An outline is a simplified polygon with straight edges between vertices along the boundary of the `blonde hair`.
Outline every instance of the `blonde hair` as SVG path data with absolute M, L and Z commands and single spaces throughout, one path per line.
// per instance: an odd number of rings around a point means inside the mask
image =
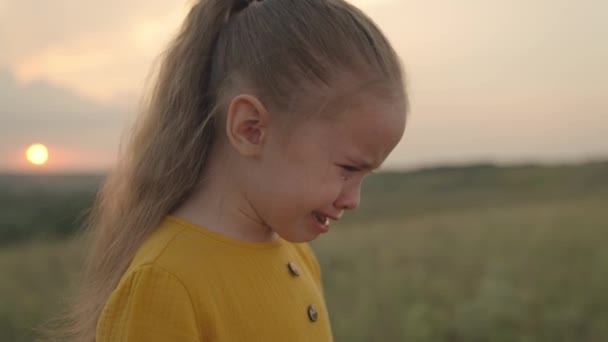
M 317 103 L 326 89 L 335 88 L 341 74 L 353 74 L 363 84 L 382 85 L 378 94 L 397 101 L 408 107 L 400 62 L 389 42 L 371 20 L 359 10 L 342 0 L 278 0 L 248 1 L 201 0 L 192 7 L 180 31 L 165 52 L 154 87 L 133 131 L 126 150 L 100 190 L 85 228 L 90 245 L 82 286 L 58 334 L 62 340 L 94 341 L 97 322 L 105 304 L 141 244 L 167 215 L 185 200 L 193 192 L 206 165 L 210 149 L 216 138 L 217 126 L 230 95 L 245 89 L 253 91 L 265 104 L 281 113 L 305 113 L 310 103 Z

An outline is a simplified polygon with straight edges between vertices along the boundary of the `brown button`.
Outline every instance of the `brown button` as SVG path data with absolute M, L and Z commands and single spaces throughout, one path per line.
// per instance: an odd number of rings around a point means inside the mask
M 288 265 L 289 270 L 293 276 L 298 276 L 300 275 L 299 271 L 293 262 L 289 262 Z
M 310 305 L 308 308 L 308 316 L 311 321 L 312 322 L 316 322 L 318 317 L 318 313 L 314 305 Z

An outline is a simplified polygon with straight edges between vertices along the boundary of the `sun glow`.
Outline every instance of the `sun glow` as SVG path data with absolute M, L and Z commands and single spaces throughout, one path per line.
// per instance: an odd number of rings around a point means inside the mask
M 29 162 L 35 165 L 42 165 L 46 163 L 48 159 L 48 149 L 44 145 L 40 144 L 34 144 L 29 146 L 26 152 L 26 157 Z

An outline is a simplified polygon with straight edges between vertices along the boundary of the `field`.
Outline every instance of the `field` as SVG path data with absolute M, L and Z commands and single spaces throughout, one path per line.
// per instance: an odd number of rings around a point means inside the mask
M 407 173 L 385 173 L 373 176 L 365 183 L 361 208 L 345 217 L 330 233 L 313 243 L 322 267 L 326 294 L 336 341 L 605 341 L 608 331 L 608 162 L 573 166 L 525 166 L 502 168 L 485 165 L 457 168 L 439 168 Z M 59 308 L 73 281 L 84 252 L 82 248 L 70 239 L 84 210 L 89 204 L 101 176 L 28 176 L 2 175 L 0 182 L 0 341 L 31 341 L 34 337 L 32 329 Z

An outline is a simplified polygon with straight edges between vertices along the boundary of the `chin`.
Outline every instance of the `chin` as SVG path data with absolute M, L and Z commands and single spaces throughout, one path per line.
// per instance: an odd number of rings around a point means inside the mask
M 284 240 L 293 243 L 303 243 L 310 242 L 318 238 L 322 234 L 328 232 L 316 227 L 315 223 L 311 217 L 307 216 L 300 220 L 290 220 L 289 223 L 279 223 L 274 225 L 274 227 L 279 227 L 284 229 L 273 229 L 278 236 Z
M 282 239 L 292 243 L 304 243 L 312 241 L 316 239 L 319 235 L 320 234 L 315 234 L 311 232 L 303 230 L 299 231 L 285 232 L 276 232 Z

